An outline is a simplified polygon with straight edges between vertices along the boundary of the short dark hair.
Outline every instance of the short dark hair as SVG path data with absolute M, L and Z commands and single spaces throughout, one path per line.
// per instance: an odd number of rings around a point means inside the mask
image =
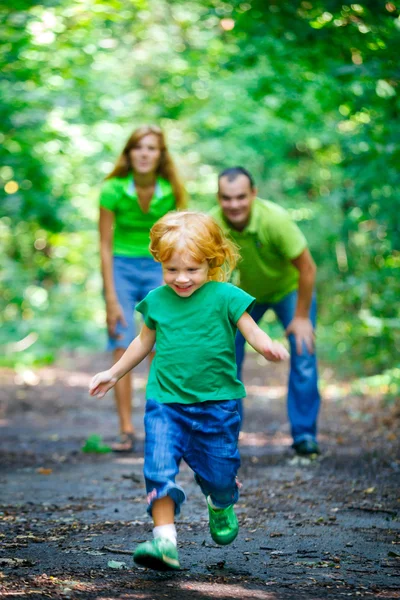
M 251 189 L 254 189 L 255 185 L 254 179 L 248 170 L 240 166 L 234 166 L 236 167 L 231 167 L 224 170 L 218 175 L 218 184 L 222 177 L 227 177 L 228 181 L 234 181 L 238 176 L 243 175 L 247 177 L 250 183 Z

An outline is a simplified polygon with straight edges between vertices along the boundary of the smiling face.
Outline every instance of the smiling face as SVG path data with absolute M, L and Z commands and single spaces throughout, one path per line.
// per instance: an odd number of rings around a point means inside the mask
M 161 154 L 159 139 L 157 135 L 151 133 L 144 136 L 137 142 L 136 146 L 129 151 L 129 155 L 133 171 L 139 174 L 144 174 L 155 173 L 159 165 Z
M 209 266 L 207 261 L 199 262 L 195 261 L 186 251 L 179 252 L 175 251 L 167 261 L 162 263 L 164 279 L 165 283 L 175 291 L 180 297 L 189 297 L 198 289 L 208 281 Z
M 250 220 L 252 204 L 256 196 L 256 188 L 252 188 L 248 178 L 245 174 L 240 174 L 231 181 L 225 176 L 221 177 L 219 181 L 218 198 L 223 213 L 226 219 L 233 228 L 240 231 L 246 227 Z

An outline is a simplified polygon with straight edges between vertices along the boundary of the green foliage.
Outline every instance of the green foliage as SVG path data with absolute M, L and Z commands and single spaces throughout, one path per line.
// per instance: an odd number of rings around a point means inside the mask
M 0 86 L 1 146 L 0 186 L 1 198 L 0 243 L 2 344 L 7 350 L 7 360 L 13 361 L 15 344 L 35 332 L 38 338 L 28 349 L 15 355 L 46 356 L 62 346 L 92 345 L 102 329 L 103 314 L 96 242 L 97 194 L 100 185 L 133 127 L 154 120 L 164 127 L 173 153 L 186 180 L 194 206 L 205 210 L 215 202 L 215 173 L 227 166 L 242 164 L 254 173 L 261 195 L 287 207 L 306 234 L 319 268 L 320 353 L 324 359 L 338 364 L 344 372 L 372 374 L 394 367 L 393 357 L 399 352 L 400 239 L 398 55 L 400 20 L 394 4 L 368 0 L 352 5 L 320 0 L 285 3 L 270 0 L 226 1 L 109 0 L 24 2 L 20 0 L 0 9 L 3 44 L 0 48 L 3 76 Z

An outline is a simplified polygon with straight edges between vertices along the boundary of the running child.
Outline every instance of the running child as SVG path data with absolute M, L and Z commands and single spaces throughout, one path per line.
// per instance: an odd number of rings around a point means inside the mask
M 174 519 L 185 499 L 185 492 L 175 481 L 182 458 L 190 466 L 207 501 L 211 537 L 217 544 L 228 545 L 236 538 L 239 528 L 234 506 L 238 499 L 237 471 L 240 465 L 238 442 L 240 422 L 236 401 L 246 396 L 243 384 L 236 378 L 235 335 L 238 328 L 250 345 L 268 360 L 276 362 L 288 358 L 288 352 L 259 328 L 249 314 L 255 299 L 242 290 L 226 282 L 238 259 L 236 249 L 211 217 L 198 212 L 176 212 L 167 214 L 154 225 L 150 233 L 150 250 L 155 260 L 162 264 L 165 285 L 150 292 L 135 308 L 144 316 L 144 326 L 119 361 L 111 369 L 94 375 L 89 390 L 91 395 L 101 397 L 122 377 L 141 362 L 157 342 L 157 351 L 152 364 L 146 391 L 144 475 L 147 489 L 148 511 L 154 521 L 153 540 L 140 544 L 134 553 L 134 560 L 137 564 L 159 570 L 176 570 L 180 568 Z

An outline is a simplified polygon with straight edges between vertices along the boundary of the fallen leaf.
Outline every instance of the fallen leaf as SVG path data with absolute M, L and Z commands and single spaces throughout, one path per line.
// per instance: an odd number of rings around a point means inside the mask
M 206 565 L 207 570 L 211 571 L 217 569 L 224 569 L 226 560 L 223 560 L 213 564 Z
M 12 567 L 25 566 L 32 566 L 35 564 L 33 561 L 26 559 L 13 558 L 9 558 L 3 557 L 5 558 L 0 558 L 0 565 L 8 566 Z
M 54 469 L 41 467 L 36 470 L 36 471 L 38 474 L 49 475 L 54 471 L 52 470 Z
M 368 488 L 364 490 L 363 491 L 364 494 L 370 494 L 374 492 L 375 491 L 375 487 L 371 487 L 369 488 Z
M 122 478 L 125 479 L 129 479 L 133 481 L 135 483 L 142 483 L 142 477 L 133 473 L 131 474 L 122 474 Z
M 112 560 L 109 560 L 107 564 L 108 567 L 114 569 L 126 569 L 126 563 Z

